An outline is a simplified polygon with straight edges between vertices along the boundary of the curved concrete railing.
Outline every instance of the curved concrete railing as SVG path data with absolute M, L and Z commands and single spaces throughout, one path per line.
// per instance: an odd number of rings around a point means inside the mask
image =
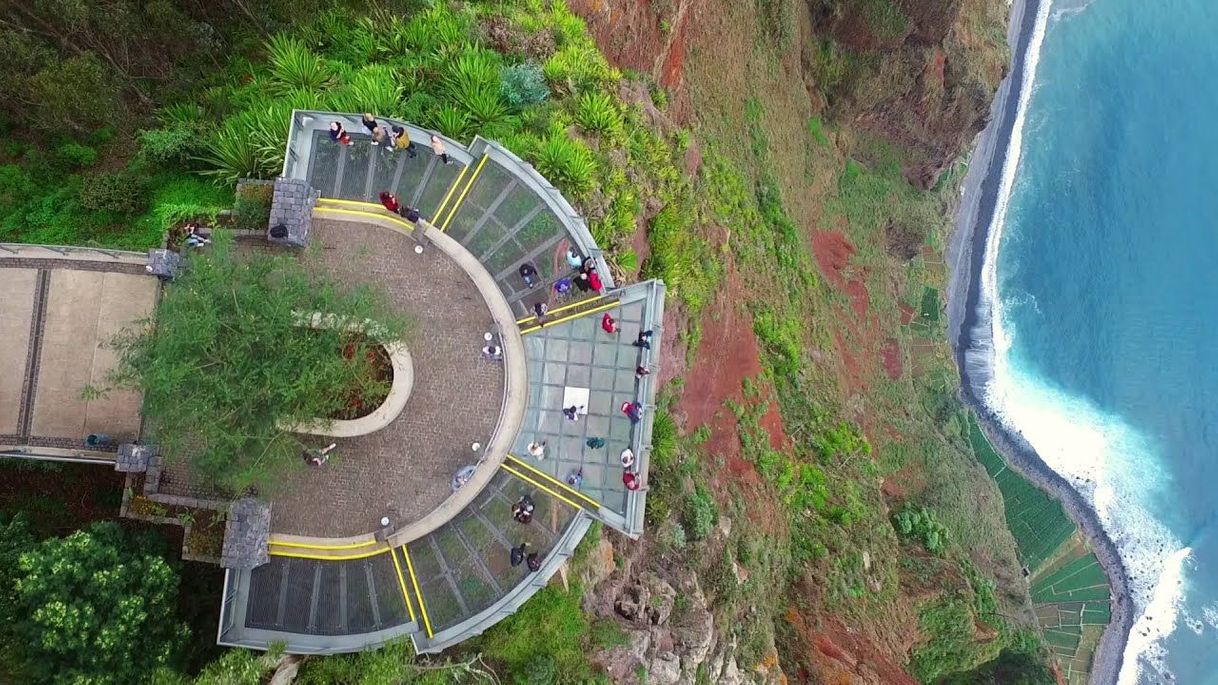
M 383 429 L 401 414 L 412 391 L 414 378 L 412 358 L 405 343 L 395 342 L 383 346 L 388 354 L 393 372 L 393 378 L 390 389 L 384 401 L 372 412 L 360 418 L 345 420 L 341 419 L 319 420 L 312 423 L 295 424 L 288 429 L 292 432 L 343 438 L 365 435 Z

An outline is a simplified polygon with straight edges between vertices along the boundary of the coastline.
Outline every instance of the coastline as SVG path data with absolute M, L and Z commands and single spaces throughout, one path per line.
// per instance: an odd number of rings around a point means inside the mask
M 1029 50 L 1040 6 L 1052 0 L 1012 0 L 1008 41 L 1012 48 L 1012 67 L 994 97 L 989 123 L 978 137 L 969 166 L 956 216 L 956 225 L 946 255 L 950 269 L 947 297 L 948 333 L 961 379 L 961 399 L 976 413 L 980 425 L 987 438 L 1017 472 L 1061 502 L 1067 514 L 1087 537 L 1109 580 L 1112 594 L 1111 619 L 1096 649 L 1091 670 L 1091 683 L 1117 683 L 1134 616 L 1127 572 L 1116 547 L 1088 502 L 1060 475 L 1051 469 L 1017 430 L 1012 430 L 985 403 L 984 393 L 993 361 L 991 314 L 982 297 L 982 277 L 992 219 L 997 209 L 1005 159 L 1019 112 L 1021 87 L 1027 75 Z

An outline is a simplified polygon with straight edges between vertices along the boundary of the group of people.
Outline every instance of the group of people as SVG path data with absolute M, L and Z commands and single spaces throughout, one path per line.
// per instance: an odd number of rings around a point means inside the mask
M 552 287 L 556 295 L 565 296 L 575 288 L 584 293 L 593 292 L 600 294 L 604 289 L 604 285 L 593 258 L 580 255 L 574 248 L 568 248 L 565 257 L 567 264 L 577 272 L 572 276 L 558 279 Z M 529 261 L 519 265 L 518 274 L 527 288 L 535 288 L 542 283 L 536 266 Z M 534 304 L 532 309 L 538 326 L 545 325 L 549 304 L 543 300 Z
M 405 128 L 397 124 L 384 124 L 378 121 L 372 113 L 363 113 L 361 121 L 371 138 L 371 145 L 376 146 L 383 145 L 392 151 L 404 151 L 411 159 L 417 154 L 414 144 Z M 332 121 L 329 126 L 329 136 L 333 142 L 343 145 L 353 145 L 350 135 L 340 121 Z M 430 144 L 434 153 L 445 164 L 450 164 L 451 160 L 447 152 L 443 139 L 436 133 L 431 133 Z
M 510 561 L 513 568 L 525 562 L 530 572 L 536 572 L 540 570 L 541 564 L 541 556 L 536 552 L 528 553 L 528 543 L 523 541 L 520 545 L 510 549 Z M 535 504 L 531 497 L 525 494 L 512 506 L 511 512 L 513 519 L 519 523 L 526 525 L 531 522 L 535 508 Z

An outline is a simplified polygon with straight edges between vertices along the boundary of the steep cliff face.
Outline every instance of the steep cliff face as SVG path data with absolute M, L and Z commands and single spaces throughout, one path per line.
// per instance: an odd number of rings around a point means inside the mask
M 911 333 L 911 320 L 939 307 L 922 296 L 936 287 L 946 210 L 908 187 L 931 188 L 983 127 L 991 96 L 1005 70 L 1005 0 L 568 0 L 616 67 L 640 73 L 654 85 L 631 98 L 662 131 L 690 128 L 690 183 L 717 183 L 705 173 L 719 154 L 746 171 L 746 203 L 776 196 L 798 233 L 800 273 L 774 271 L 779 282 L 742 268 L 741 226 L 723 223 L 698 226 L 722 246 L 727 275 L 720 298 L 693 323 L 703 338 L 694 356 L 666 350 L 665 367 L 684 379 L 684 393 L 672 409 L 687 434 L 708 430 L 700 449 L 708 464 L 696 476 L 725 507 L 735 499 L 748 513 L 696 544 L 669 540 L 672 520 L 649 527 L 647 539 L 606 549 L 605 572 L 584 582 L 594 600 L 585 608 L 626 628 L 630 641 L 601 656 L 620 681 L 645 671 L 650 682 L 767 682 L 901 684 L 969 669 L 1001 648 L 998 632 L 978 610 L 990 589 L 972 569 L 995 581 L 998 606 L 1008 616 L 1022 613 L 1027 594 L 1002 517 L 1002 501 L 942 420 L 922 411 L 950 360 L 935 325 Z M 725 405 L 758 402 L 772 448 L 807 452 L 808 427 L 783 414 L 771 388 L 749 401 L 740 388 L 762 375 L 754 314 L 774 303 L 776 292 L 805 277 L 820 282 L 792 315 L 818 396 L 808 400 L 861 427 L 876 452 L 857 461 L 820 461 L 834 493 L 852 492 L 854 513 L 820 513 L 825 555 L 786 567 L 786 559 L 758 571 L 758 550 L 740 542 L 763 530 L 765 544 L 793 545 L 782 500 L 755 467 L 756 440 Z M 909 502 L 958 499 L 955 525 L 977 529 L 945 559 L 895 536 L 889 517 Z M 768 633 L 746 645 L 738 628 L 765 611 L 774 616 Z M 944 671 L 927 665 L 934 652 L 960 654 Z M 934 620 L 953 628 L 950 641 L 935 633 Z M 670 316 L 665 329 L 691 322 Z M 921 449 L 924 462 L 904 456 Z
M 986 0 L 809 0 L 813 29 L 819 43 L 808 67 L 828 98 L 830 116 L 886 137 L 912 152 L 904 171 L 910 182 L 925 189 L 934 186 L 946 165 L 957 157 L 985 125 L 991 97 L 1009 62 L 1002 31 L 1005 24 L 1004 5 Z
M 1006 3 L 999 0 L 806 0 L 793 0 L 791 13 L 784 16 L 798 42 L 806 84 L 813 100 L 826 107 L 825 118 L 883 136 L 913 152 L 905 166 L 906 177 L 918 187 L 929 188 L 936 183 L 946 165 L 958 157 L 985 125 L 991 97 L 1010 61 L 1005 43 Z M 587 19 L 603 51 L 616 65 L 649 75 L 675 95 L 674 116 L 686 119 L 694 117 L 684 85 L 688 33 L 699 31 L 699 20 L 711 20 L 716 3 L 705 0 L 572 0 L 572 7 Z M 728 21 L 729 30 L 749 30 L 745 25 Z M 798 31 L 807 21 L 808 33 Z

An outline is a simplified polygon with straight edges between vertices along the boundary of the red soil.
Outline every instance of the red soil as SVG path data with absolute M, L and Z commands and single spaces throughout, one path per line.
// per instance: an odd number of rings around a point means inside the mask
M 792 675 L 795 683 L 858 683 L 892 685 L 916 685 L 915 681 L 898 665 L 888 660 L 877 646 L 863 635 L 848 628 L 838 619 L 825 617 L 814 626 L 796 609 L 792 608 L 786 612 L 786 620 L 808 648 L 798 673 Z
M 683 415 L 685 428 L 691 431 L 703 425 L 709 426 L 710 436 L 704 447 L 709 454 L 723 458 L 735 485 L 747 488 L 763 486 L 753 464 L 743 458 L 736 417 L 724 404 L 729 400 L 743 403 L 742 383 L 747 378 L 757 378 L 762 372 L 757 341 L 752 331 L 752 319 L 735 305 L 743 300 L 743 287 L 737 274 L 732 269 L 716 303 L 703 317 L 701 342 L 693 366 L 684 376 L 686 384 L 677 407 L 678 412 Z M 760 422 L 768 433 L 772 448 L 781 449 L 790 446 L 776 402 L 772 398 L 767 400 L 768 408 Z M 725 492 L 725 483 L 716 483 L 716 491 Z
M 868 312 L 870 301 L 870 297 L 865 285 L 860 279 L 854 279 L 847 282 L 845 290 L 852 309 L 855 315 L 859 320 L 863 320 Z
M 890 337 L 885 340 L 881 350 L 881 354 L 885 371 L 891 380 L 896 380 L 900 379 L 903 373 L 903 362 L 900 344 L 895 338 Z
M 829 282 L 839 288 L 845 288 L 846 281 L 842 272 L 848 265 L 851 257 L 856 249 L 844 235 L 836 231 L 813 231 L 811 238 L 812 248 L 819 267 L 822 273 Z

